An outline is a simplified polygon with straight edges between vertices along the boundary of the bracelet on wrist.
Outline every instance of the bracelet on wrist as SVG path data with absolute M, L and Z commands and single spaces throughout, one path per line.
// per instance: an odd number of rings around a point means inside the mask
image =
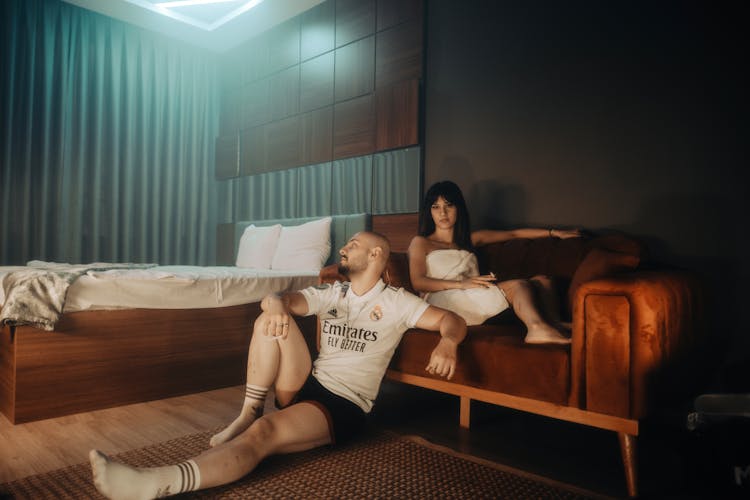
M 548 229 L 549 237 L 551 238 L 555 237 L 553 235 L 553 229 L 551 228 Z

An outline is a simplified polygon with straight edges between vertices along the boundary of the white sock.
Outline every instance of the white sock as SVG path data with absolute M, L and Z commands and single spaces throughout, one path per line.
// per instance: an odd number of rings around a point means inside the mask
M 250 405 L 254 407 L 260 406 L 261 408 L 264 406 L 266 397 L 268 393 L 269 387 L 263 387 L 250 384 L 246 384 L 245 398 L 243 407 Z
M 97 450 L 91 450 L 89 455 L 94 483 L 98 491 L 108 498 L 115 500 L 142 500 L 169 496 L 196 490 L 200 488 L 201 477 L 199 468 L 192 459 L 175 465 L 151 468 L 135 468 L 118 462 L 112 461 L 105 455 Z
M 258 418 L 263 415 L 265 401 L 269 388 L 250 384 L 247 383 L 243 405 L 239 416 L 226 428 L 212 437 L 209 443 L 212 447 L 230 440 L 245 430 Z

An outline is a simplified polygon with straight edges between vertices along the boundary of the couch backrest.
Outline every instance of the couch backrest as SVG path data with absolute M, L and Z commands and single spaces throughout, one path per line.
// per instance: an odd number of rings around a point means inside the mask
M 546 238 L 534 239 L 517 239 L 506 242 L 496 243 L 477 248 L 477 254 L 480 270 L 484 275 L 492 271 L 502 280 L 531 277 L 537 275 L 544 275 L 571 280 L 588 254 L 595 248 L 605 252 L 595 252 L 599 255 L 611 253 L 635 256 L 630 262 L 643 262 L 647 256 L 645 246 L 637 240 L 624 234 L 617 233 L 603 236 L 563 239 Z M 406 253 L 392 252 L 383 278 L 391 284 L 413 291 L 409 277 L 408 257 Z
M 506 242 L 495 243 L 478 248 L 477 253 L 480 270 L 483 274 L 494 272 L 500 280 L 527 278 L 537 275 L 543 275 L 558 278 L 563 308 L 570 312 L 572 300 L 576 288 L 587 281 L 634 269 L 648 259 L 645 245 L 638 240 L 622 233 L 566 239 L 543 238 L 537 239 L 517 239 Z M 406 253 L 392 252 L 383 278 L 387 283 L 414 292 L 409 275 L 408 257 Z M 337 273 L 336 266 L 332 265 L 321 270 L 321 282 L 331 282 L 337 279 L 347 279 Z
M 639 261 L 645 260 L 645 248 L 642 243 L 626 235 L 617 233 L 603 236 L 562 239 L 549 238 L 529 239 L 518 239 L 484 246 L 477 249 L 477 254 L 480 270 L 483 274 L 493 272 L 502 280 L 531 277 L 535 275 L 545 275 L 554 277 L 572 279 L 581 263 L 591 250 L 596 248 L 620 254 L 634 255 Z
M 490 244 L 476 249 L 481 274 L 487 274 L 493 272 L 501 281 L 520 278 L 527 278 L 540 274 L 544 275 L 571 278 L 587 250 L 587 243 L 585 238 L 574 238 L 563 240 L 548 238 L 538 239 L 515 239 L 510 241 Z

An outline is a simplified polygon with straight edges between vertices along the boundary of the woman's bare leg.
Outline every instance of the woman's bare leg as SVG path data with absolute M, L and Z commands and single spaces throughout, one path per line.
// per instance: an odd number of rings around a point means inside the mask
M 527 333 L 524 342 L 537 344 L 542 343 L 550 343 L 565 344 L 570 343 L 570 339 L 566 337 L 554 327 L 545 321 L 541 315 L 534 299 L 534 292 L 531 284 L 526 280 L 508 280 L 497 284 L 505 294 L 515 313 L 527 328 Z
M 571 326 L 569 322 L 563 322 L 560 313 L 560 301 L 555 289 L 553 281 L 550 277 L 543 275 L 538 275 L 533 277 L 529 280 L 535 287 L 535 291 L 538 293 L 539 301 L 542 307 L 542 314 L 547 320 L 549 324 L 554 326 L 559 330 L 565 332 L 570 332 Z
M 249 427 L 233 439 L 211 448 L 193 459 L 177 465 L 154 468 L 135 468 L 111 460 L 100 452 L 92 450 L 90 457 L 94 482 L 98 490 L 107 497 L 113 499 L 148 499 L 227 484 L 241 478 L 253 470 L 263 458 L 273 454 L 303 451 L 331 443 L 327 418 L 315 404 L 299 403 L 258 419 Z
M 249 427 L 262 413 L 267 391 L 275 382 L 276 396 L 282 406 L 288 404 L 304 383 L 311 371 L 311 357 L 305 340 L 295 321 L 290 319 L 288 334 L 286 338 L 264 335 L 267 319 L 266 313 L 262 313 L 255 321 L 253 333 L 249 348 L 246 381 L 246 394 L 240 414 L 229 426 L 211 438 L 210 445 L 215 446 L 230 440 Z

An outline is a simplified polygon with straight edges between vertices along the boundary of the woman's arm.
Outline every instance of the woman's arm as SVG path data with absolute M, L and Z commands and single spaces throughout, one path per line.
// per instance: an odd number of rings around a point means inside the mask
M 475 246 L 483 246 L 491 243 L 508 241 L 513 239 L 522 238 L 527 239 L 548 238 L 557 238 L 564 239 L 574 237 L 580 237 L 582 233 L 578 230 L 564 230 L 548 228 L 547 229 L 537 228 L 522 228 L 511 230 L 480 230 L 473 232 L 471 236 L 472 242 Z
M 408 249 L 409 269 L 411 283 L 415 290 L 419 292 L 430 292 L 447 290 L 452 289 L 463 289 L 481 287 L 490 287 L 495 280 L 495 277 L 490 275 L 473 277 L 460 280 L 451 280 L 439 279 L 427 277 L 426 261 L 426 257 L 430 250 L 429 242 L 423 236 L 417 236 L 412 239 Z

